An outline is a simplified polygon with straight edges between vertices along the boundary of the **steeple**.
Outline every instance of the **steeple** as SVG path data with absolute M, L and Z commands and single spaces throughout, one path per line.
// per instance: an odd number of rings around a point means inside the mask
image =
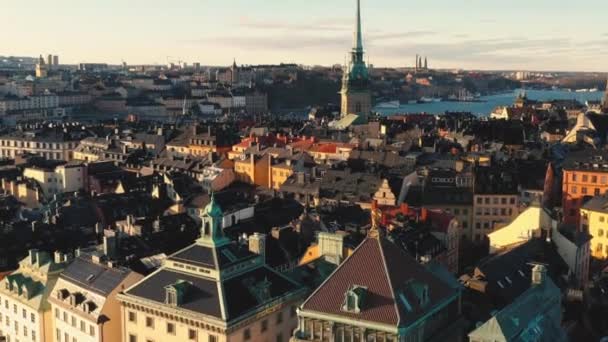
M 224 236 L 222 227 L 223 213 L 215 198 L 214 194 L 212 192 L 210 201 L 203 211 L 200 217 L 201 219 L 201 236 L 197 241 L 198 244 L 210 247 L 219 247 L 230 243 L 230 240 Z
M 363 62 L 363 56 L 364 52 L 363 49 L 362 26 L 361 19 L 360 0 L 357 0 L 356 26 L 354 34 L 353 53 L 353 62 Z

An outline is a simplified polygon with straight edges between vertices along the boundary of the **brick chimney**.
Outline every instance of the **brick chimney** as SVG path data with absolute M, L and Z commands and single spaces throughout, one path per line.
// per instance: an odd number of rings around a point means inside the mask
M 427 208 L 423 208 L 421 209 L 420 220 L 422 222 L 426 222 L 428 217 L 428 210 Z

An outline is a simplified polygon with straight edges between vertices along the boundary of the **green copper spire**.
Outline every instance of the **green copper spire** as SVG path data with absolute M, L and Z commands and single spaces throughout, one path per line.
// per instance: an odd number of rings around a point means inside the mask
M 357 12 L 356 19 L 355 38 L 353 50 L 356 52 L 361 54 L 361 57 L 363 54 L 363 47 L 362 32 L 361 15 L 360 4 L 360 0 L 357 0 Z
M 357 12 L 354 44 L 351 54 L 351 60 L 349 66 L 349 72 L 345 76 L 344 82 L 354 82 L 360 84 L 350 84 L 350 86 L 359 87 L 367 87 L 366 83 L 369 77 L 367 67 L 364 60 L 364 56 L 361 19 L 360 0 L 357 0 Z

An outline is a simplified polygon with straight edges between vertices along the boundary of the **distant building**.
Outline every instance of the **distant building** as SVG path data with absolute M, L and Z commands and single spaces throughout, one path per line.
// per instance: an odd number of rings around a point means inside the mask
M 48 159 L 55 160 L 63 160 L 68 161 L 72 160 L 73 155 L 73 151 L 79 143 L 79 139 L 71 136 L 62 131 L 58 131 L 54 130 L 43 130 L 36 132 L 15 132 L 0 136 L 0 156 L 5 157 L 12 158 L 25 153 L 33 153 Z
M 606 226 L 608 218 L 608 196 L 604 194 L 605 195 L 596 196 L 586 202 L 580 209 L 580 230 L 586 232 L 592 236 L 590 249 L 592 257 L 599 259 L 608 259 L 608 227 Z
M 607 82 L 605 92 L 605 93 L 602 100 L 602 105 L 603 111 L 604 113 L 608 113 L 608 80 Z
M 36 68 L 35 70 L 37 79 L 38 78 L 43 78 L 47 77 L 48 73 L 48 67 L 45 62 L 43 57 L 40 55 L 38 63 L 36 64 Z
M 55 55 L 53 57 L 53 66 L 55 66 L 55 67 L 59 65 L 59 56 Z
M 341 116 L 344 117 L 350 114 L 358 115 L 361 121 L 365 121 L 372 108 L 372 102 L 370 86 L 369 72 L 364 59 L 360 6 L 360 0 L 358 0 L 357 5 L 356 31 L 355 32 L 354 45 L 351 54 L 351 60 L 348 66 L 344 71 L 341 94 Z
M 562 204 L 564 219 L 565 223 L 578 225 L 580 220 L 580 214 L 579 210 L 585 202 L 595 196 L 605 194 L 608 190 L 608 154 L 598 150 L 582 150 L 584 151 L 571 152 L 566 158 L 563 164 L 562 189 Z

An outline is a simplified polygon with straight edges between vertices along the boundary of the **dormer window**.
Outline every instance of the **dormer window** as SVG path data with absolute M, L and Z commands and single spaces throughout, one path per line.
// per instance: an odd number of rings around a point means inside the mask
M 178 280 L 177 282 L 171 285 L 166 286 L 165 291 L 166 295 L 165 302 L 168 305 L 174 306 L 178 306 L 182 304 L 189 290 L 192 285 L 191 283 L 184 280 Z
M 29 296 L 29 292 L 28 288 L 24 285 L 23 284 L 21 291 L 23 293 L 21 293 L 24 298 L 28 299 L 30 298 Z
M 177 294 L 177 292 L 172 288 L 168 288 L 166 291 L 166 303 L 167 305 L 176 306 L 178 305 Z
M 70 295 L 70 294 L 68 290 L 64 288 L 65 289 L 62 289 L 58 290 L 56 295 L 58 299 L 62 301 Z
M 363 307 L 365 299 L 367 292 L 367 287 L 356 285 L 352 285 L 345 294 L 345 298 L 343 303 L 342 310 L 346 312 L 355 313 L 360 313 Z

